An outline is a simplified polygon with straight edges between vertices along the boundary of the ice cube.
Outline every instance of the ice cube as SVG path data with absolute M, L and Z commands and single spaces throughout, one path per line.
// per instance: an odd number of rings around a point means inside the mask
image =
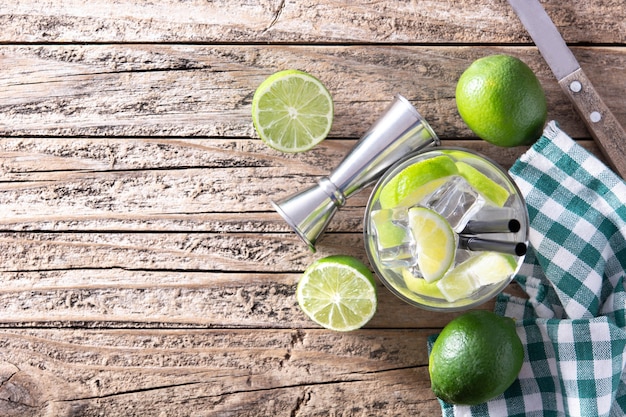
M 462 176 L 454 176 L 441 187 L 427 197 L 421 204 L 437 212 L 447 220 L 454 231 L 458 233 L 463 230 L 468 221 L 482 208 L 485 203 L 484 199 Z
M 385 267 L 390 268 L 409 267 L 415 265 L 417 261 L 414 241 L 408 225 L 408 212 L 406 208 L 398 208 L 396 209 L 384 209 L 373 211 L 371 214 L 372 224 L 374 228 L 375 239 L 380 262 Z

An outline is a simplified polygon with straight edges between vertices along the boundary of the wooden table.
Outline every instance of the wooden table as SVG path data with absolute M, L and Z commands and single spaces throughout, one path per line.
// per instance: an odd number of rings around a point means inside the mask
M 474 59 L 497 52 L 519 56 L 536 72 L 548 96 L 549 116 L 594 153 L 598 150 L 514 13 L 504 0 L 362 1 L 110 0 L 6 0 L 0 10 L 0 416 L 434 416 L 441 410 L 429 387 L 426 341 L 455 315 L 422 311 L 403 304 L 379 284 L 379 310 L 365 329 L 341 335 L 318 328 L 299 311 L 293 291 L 301 273 L 312 261 L 330 254 L 350 254 L 366 261 L 361 230 L 368 189 L 353 197 L 332 222 L 314 255 L 299 241 L 268 203 L 311 185 L 335 167 L 398 92 L 405 96 L 418 108 L 447 145 L 457 145 L 481 151 L 508 167 L 526 148 L 501 149 L 476 139 L 458 116 L 453 98 L 457 78 Z M 269 74 L 288 67 L 305 70 L 319 77 L 331 91 L 337 108 L 331 136 L 314 150 L 296 155 L 282 154 L 265 147 L 254 132 L 249 111 L 254 90 Z M 547 0 L 543 3 L 608 106 L 626 126 L 626 4 L 622 0 L 576 1 Z

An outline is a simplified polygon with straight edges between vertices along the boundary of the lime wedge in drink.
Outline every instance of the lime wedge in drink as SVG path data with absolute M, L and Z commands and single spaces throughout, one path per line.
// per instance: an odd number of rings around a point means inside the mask
M 379 249 L 385 249 L 398 246 L 404 243 L 407 239 L 407 234 L 408 234 L 404 228 L 394 223 L 394 211 L 386 209 L 372 212 L 372 216 L 371 220 L 375 230 L 377 245 Z
M 407 288 L 414 293 L 424 296 L 435 298 L 439 298 L 443 299 L 445 297 L 443 295 L 437 286 L 437 282 L 428 283 L 425 279 L 420 277 L 416 277 L 407 269 L 402 269 L 402 276 L 405 284 Z
M 381 190 L 379 200 L 381 208 L 409 207 L 416 204 L 427 195 L 434 191 L 447 181 L 447 177 L 457 174 L 458 170 L 454 160 L 445 155 L 440 155 L 416 163 L 409 166 L 404 169 L 390 180 Z
M 430 209 L 423 207 L 414 207 L 409 210 L 409 225 L 413 234 L 415 241 L 417 253 L 417 264 L 425 280 L 430 283 L 442 278 L 452 264 L 455 257 L 456 249 L 456 243 L 455 234 L 446 219 L 436 212 Z
M 479 288 L 479 284 L 476 282 L 475 278 L 471 275 L 458 274 L 453 271 L 437 282 L 437 286 L 448 302 L 453 302 L 463 298 L 469 297 L 473 293 Z
M 515 272 L 516 262 L 512 256 L 494 252 L 484 252 L 476 256 L 470 258 L 456 267 L 443 277 L 437 284 L 438 287 L 448 301 L 451 302 L 467 297 L 482 286 L 498 283 L 508 278 Z
M 464 162 L 460 161 L 456 164 L 460 175 L 462 175 L 471 186 L 485 198 L 494 204 L 499 207 L 503 207 L 510 195 L 510 192 L 474 167 Z
M 298 284 L 296 292 L 297 300 L 300 307 L 307 316 L 320 325 L 328 329 L 338 331 L 348 331 L 357 329 L 365 325 L 374 315 L 377 305 L 377 297 L 374 277 L 370 270 L 360 261 L 353 257 L 342 255 L 336 255 L 317 260 L 306 269 Z
M 515 271 L 517 264 L 513 256 L 495 252 L 483 252 L 476 256 L 470 258 L 453 270 L 450 274 L 455 274 L 472 275 L 479 285 L 488 285 L 498 283 L 510 277 Z
M 321 81 L 309 74 L 298 70 L 286 70 L 275 73 L 262 82 L 255 92 L 252 102 L 252 118 L 254 126 L 261 139 L 269 146 L 280 151 L 293 153 L 308 150 L 326 138 L 332 126 L 334 107 L 332 97 Z

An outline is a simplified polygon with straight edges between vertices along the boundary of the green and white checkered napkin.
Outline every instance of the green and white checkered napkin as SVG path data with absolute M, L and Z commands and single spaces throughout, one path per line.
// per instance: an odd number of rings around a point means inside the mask
M 516 278 L 529 296 L 528 300 L 501 294 L 496 302 L 496 312 L 517 319 L 517 330 L 525 349 L 525 360 L 517 380 L 504 394 L 486 403 L 471 407 L 442 404 L 443 416 L 626 416 L 626 410 L 626 235 L 626 183 L 559 129 L 555 122 L 550 122 L 540 140 L 514 164 L 510 172 L 526 199 L 530 221 L 530 248 L 522 268 Z

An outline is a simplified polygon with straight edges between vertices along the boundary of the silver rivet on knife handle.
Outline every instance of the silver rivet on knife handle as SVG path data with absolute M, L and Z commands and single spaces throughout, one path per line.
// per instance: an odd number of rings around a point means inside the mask
M 579 81 L 575 80 L 570 85 L 570 89 L 571 91 L 576 93 L 581 91 L 582 87 L 582 85 Z
M 602 100 L 582 69 L 578 70 L 558 81 L 561 88 L 575 104 L 576 109 L 585 122 L 601 151 L 605 156 L 609 164 L 622 178 L 626 178 L 626 133 L 621 125 Z M 578 83 L 581 88 L 576 88 Z
M 589 115 L 590 120 L 592 123 L 596 123 L 602 120 L 602 115 L 600 112 L 596 111 L 592 111 Z

